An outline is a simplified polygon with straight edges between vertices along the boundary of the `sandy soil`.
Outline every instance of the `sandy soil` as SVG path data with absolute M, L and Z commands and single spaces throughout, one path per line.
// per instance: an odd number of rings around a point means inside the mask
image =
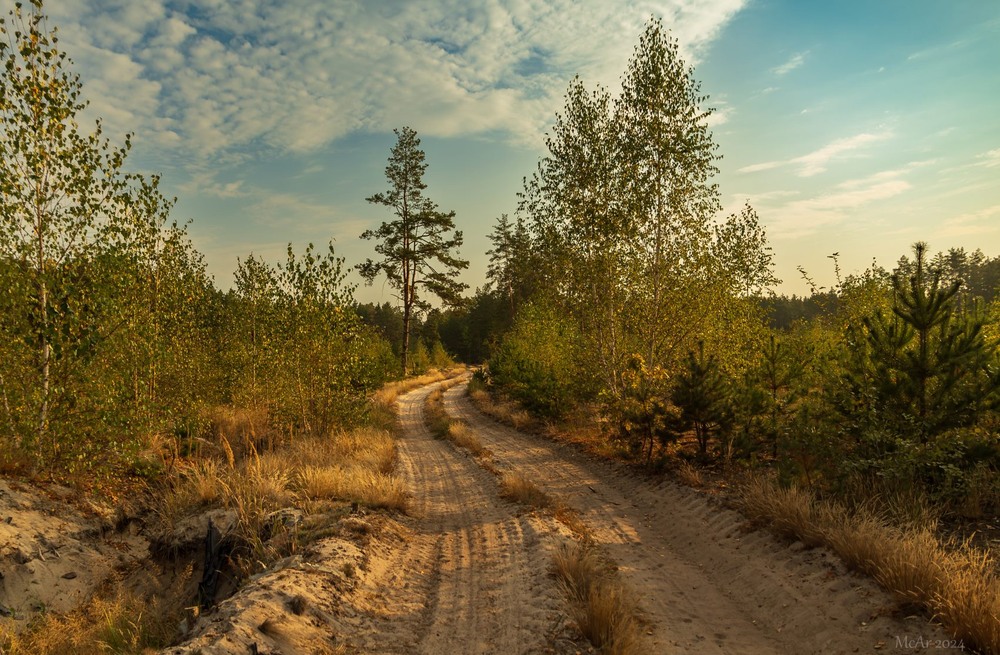
M 113 572 L 126 570 L 149 555 L 147 542 L 137 535 L 136 525 L 130 525 L 121 530 L 108 529 L 105 519 L 110 519 L 109 508 L 95 508 L 87 514 L 70 503 L 75 494 L 71 489 L 51 485 L 45 490 L 29 485 L 0 479 L 0 616 L 12 629 L 21 630 L 39 613 L 46 611 L 68 611 L 87 599 Z
M 641 604 L 650 653 L 866 653 L 887 650 L 898 653 L 923 652 L 898 647 L 897 637 L 943 639 L 945 635 L 921 617 L 896 617 L 896 603 L 870 580 L 848 573 L 837 558 L 823 549 L 804 549 L 801 544 L 783 544 L 762 531 L 748 531 L 743 516 L 712 503 L 707 496 L 669 481 L 654 484 L 612 464 L 592 459 L 574 448 L 510 429 L 481 414 L 471 403 L 462 384 L 445 393 L 445 408 L 451 416 L 465 420 L 493 454 L 498 468 L 520 470 L 545 491 L 577 510 L 595 541 L 619 566 L 623 579 Z

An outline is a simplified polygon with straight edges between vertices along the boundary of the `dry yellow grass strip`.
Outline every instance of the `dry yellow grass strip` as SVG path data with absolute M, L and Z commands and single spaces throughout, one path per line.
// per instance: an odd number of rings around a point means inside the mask
M 474 405 L 482 412 L 500 422 L 511 426 L 519 430 L 530 430 L 538 427 L 538 423 L 529 412 L 513 401 L 495 398 L 474 380 L 469 386 L 468 394 Z
M 470 431 L 467 424 L 456 420 L 451 420 L 444 436 L 450 441 L 456 445 L 466 449 L 477 457 L 487 457 L 492 454 L 483 444 L 481 440 Z
M 745 483 L 740 492 L 740 503 L 748 516 L 768 522 L 780 534 L 811 544 L 828 546 L 850 567 L 872 575 L 882 586 L 905 602 L 922 606 L 955 637 L 963 640 L 966 645 L 988 653 L 1000 653 L 1000 579 L 997 575 L 997 564 L 990 553 L 962 544 L 943 544 L 929 527 L 913 526 L 897 527 L 866 508 L 851 512 L 836 504 L 818 501 L 807 491 L 795 488 L 783 489 L 766 479 L 757 478 Z
M 395 445 L 390 432 L 372 427 L 334 433 L 325 438 L 301 437 L 277 449 L 258 455 L 252 446 L 245 459 L 237 460 L 227 455 L 225 461 L 207 460 L 179 467 L 178 477 L 172 489 L 165 494 L 161 512 L 164 520 L 171 525 L 182 517 L 209 505 L 232 509 L 237 516 L 236 533 L 231 536 L 240 546 L 237 550 L 251 567 L 281 556 L 272 546 L 263 542 L 260 535 L 268 533 L 269 518 L 278 510 L 294 507 L 308 511 L 320 500 L 332 499 L 358 503 L 369 507 L 405 511 L 408 500 L 404 482 L 395 474 Z
M 183 605 L 190 599 L 167 589 L 168 599 L 143 599 L 119 587 L 106 597 L 95 597 L 69 614 L 46 613 L 41 615 L 31 629 L 19 634 L 5 626 L 0 626 L 0 651 L 6 655 L 105 655 L 109 653 L 138 653 L 153 652 L 170 644 L 183 611 Z
M 457 367 L 444 371 L 434 369 L 423 375 L 388 383 L 381 389 L 374 394 L 374 400 L 378 405 L 391 406 L 399 396 L 419 387 L 449 379 L 455 378 L 466 371 L 466 367 Z
M 435 437 L 447 439 L 457 446 L 468 450 L 475 456 L 481 458 L 488 457 L 492 454 L 475 434 L 471 432 L 465 422 L 449 417 L 443 406 L 443 391 L 461 382 L 461 378 L 441 384 L 439 388 L 430 393 L 425 401 L 425 424 Z
M 388 475 L 356 467 L 320 466 L 305 466 L 296 473 L 296 489 L 309 499 L 335 498 L 359 503 L 370 507 L 405 511 L 407 503 L 407 495 L 404 481 L 393 475 Z
M 553 554 L 553 565 L 557 576 L 563 586 L 570 601 L 572 614 L 581 632 L 585 636 L 606 655 L 633 655 L 641 652 L 637 626 L 634 618 L 635 608 L 628 594 L 621 585 L 601 564 L 592 548 L 573 544 L 561 547 Z

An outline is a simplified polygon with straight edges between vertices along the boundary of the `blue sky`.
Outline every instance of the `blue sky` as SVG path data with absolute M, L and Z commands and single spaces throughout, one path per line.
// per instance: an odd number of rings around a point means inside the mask
M 428 161 L 428 195 L 444 209 L 454 211 L 467 239 L 462 254 L 473 262 L 464 280 L 473 288 L 484 282 L 488 234 L 497 215 L 513 212 L 522 177 L 530 174 L 543 150 L 543 138 L 573 74 L 614 91 L 647 17 L 663 16 L 716 110 L 711 123 L 723 157 L 719 182 L 727 214 L 748 201 L 757 209 L 774 248 L 782 292 L 806 291 L 795 267 L 802 265 L 824 285 L 833 281 L 830 253 L 839 252 L 845 271 L 861 270 L 874 259 L 889 267 L 917 240 L 927 240 L 934 251 L 960 246 L 1000 256 L 1000 3 L 987 0 L 900 0 L 817 2 L 801 0 L 470 0 L 353 2 L 306 0 L 264 3 L 245 0 L 65 0 L 45 6 L 92 100 L 86 118 L 103 117 L 107 134 L 117 141 L 127 130 L 136 133 L 130 167 L 162 174 L 165 192 L 179 197 L 173 218 L 192 221 L 190 232 L 220 287 L 228 288 L 238 258 L 253 252 L 277 262 L 287 245 L 334 240 L 351 265 L 375 253 L 358 235 L 389 216 L 363 199 L 385 188 L 384 169 L 396 126 L 410 125 L 421 136 Z M 360 300 L 392 299 L 378 282 L 357 292 Z

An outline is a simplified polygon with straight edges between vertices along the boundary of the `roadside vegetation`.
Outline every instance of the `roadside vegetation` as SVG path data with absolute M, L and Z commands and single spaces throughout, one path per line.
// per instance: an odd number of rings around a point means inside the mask
M 812 284 L 810 298 L 775 297 L 771 249 L 753 208 L 719 219 L 720 192 L 712 181 L 719 157 L 705 120 L 710 114 L 689 69 L 659 21 L 649 22 L 616 94 L 574 80 L 547 139 L 547 154 L 525 184 L 516 214 L 498 218 L 492 237 L 489 283 L 464 311 L 445 316 L 443 325 L 465 322 L 464 335 L 485 335 L 464 350 L 486 364 L 469 393 L 481 408 L 506 423 L 579 441 L 600 454 L 627 459 L 651 472 L 670 468 L 691 486 L 709 485 L 721 475 L 736 483 L 751 475 L 743 493 L 745 510 L 778 532 L 812 545 L 828 545 L 856 568 L 872 575 L 908 605 L 918 606 L 975 647 L 994 653 L 997 585 L 991 551 L 1000 536 L 994 525 L 1000 513 L 1000 299 L 1000 259 L 956 249 L 936 253 L 920 241 L 889 270 L 875 264 L 860 273 L 844 274 L 831 254 L 837 282 L 830 290 Z
M 170 645 L 180 626 L 279 558 L 302 552 L 311 542 L 337 530 L 338 520 L 356 511 L 405 512 L 408 495 L 395 473 L 394 400 L 405 390 L 446 376 L 437 371 L 454 365 L 439 339 L 440 312 L 426 312 L 424 302 L 406 309 L 407 332 L 396 331 L 405 314 L 393 306 L 358 305 L 346 280 L 347 264 L 331 247 L 288 248 L 283 260 L 271 263 L 251 253 L 239 260 L 231 290 L 217 289 L 185 228 L 169 217 L 175 200 L 161 194 L 159 176 L 135 173 L 127 167 L 132 134 L 117 144 L 103 134 L 100 121 L 88 128 L 80 119 L 88 102 L 39 0 L 17 5 L 0 24 L 0 289 L 0 474 L 43 486 L 52 482 L 74 487 L 81 507 L 93 496 L 141 521 L 153 550 L 148 571 L 123 571 L 67 615 L 41 609 L 33 620 L 0 619 L 0 650 L 6 653 L 130 653 Z M 166 562 L 187 564 L 165 575 Z

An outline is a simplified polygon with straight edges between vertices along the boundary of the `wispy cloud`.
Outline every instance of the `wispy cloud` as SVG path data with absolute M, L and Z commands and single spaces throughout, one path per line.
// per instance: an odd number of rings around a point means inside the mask
M 804 64 L 806 56 L 809 52 L 802 52 L 794 55 L 784 63 L 772 69 L 772 72 L 776 75 L 783 76 L 800 67 Z
M 1000 166 L 1000 148 L 997 148 L 984 153 L 977 157 L 978 161 L 977 165 L 989 168 Z
M 841 223 L 848 220 L 863 208 L 871 204 L 901 195 L 913 188 L 909 182 L 901 178 L 904 173 L 912 169 L 908 167 L 879 172 L 865 178 L 845 181 L 837 185 L 830 190 L 811 197 L 773 205 L 762 201 L 761 214 L 767 222 L 769 233 L 777 238 L 795 238 L 814 233 L 822 227 Z M 779 199 L 785 196 L 787 192 L 781 192 L 772 198 Z M 768 194 L 761 194 L 758 198 L 767 198 Z
M 65 0 L 49 7 L 67 50 L 77 62 L 95 115 L 104 116 L 109 133 L 133 132 L 156 146 L 169 146 L 181 157 L 208 159 L 260 146 L 280 153 L 313 151 L 355 130 L 385 131 L 407 123 L 425 135 L 448 136 L 501 133 L 521 142 L 537 142 L 559 104 L 569 78 L 578 73 L 589 83 L 615 84 L 651 9 L 644 0 L 607 3 L 600 0 L 502 3 L 455 0 L 415 3 L 361 3 L 302 0 L 263 4 L 246 0 L 204 3 L 193 0 Z M 747 0 L 665 0 L 653 12 L 664 17 L 692 64 Z
M 996 204 L 978 211 L 961 214 L 945 220 L 937 232 L 938 237 L 953 237 L 996 232 L 1000 229 L 996 219 L 1000 214 L 1000 204 Z
M 831 161 L 845 157 L 849 153 L 861 149 L 873 143 L 887 139 L 893 135 L 889 132 L 884 131 L 876 133 L 865 133 L 850 137 L 836 140 L 811 153 L 790 159 L 764 162 L 743 167 L 737 171 L 741 173 L 750 173 L 768 170 L 786 166 L 795 166 L 799 168 L 797 175 L 801 177 L 810 177 L 826 171 Z

